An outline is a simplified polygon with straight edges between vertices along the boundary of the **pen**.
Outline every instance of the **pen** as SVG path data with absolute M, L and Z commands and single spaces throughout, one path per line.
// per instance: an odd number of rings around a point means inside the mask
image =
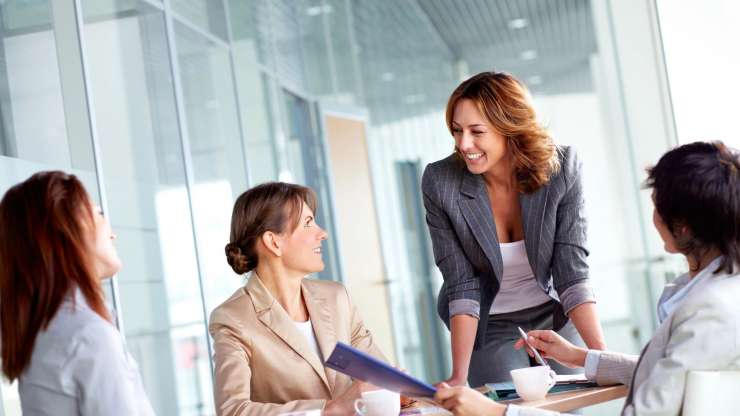
M 532 350 L 536 361 L 540 364 L 544 366 L 549 367 L 549 366 L 536 349 L 528 342 L 527 335 L 522 329 L 521 327 L 517 327 L 518 330 L 520 334 L 520 336 L 526 345 L 528 347 Z

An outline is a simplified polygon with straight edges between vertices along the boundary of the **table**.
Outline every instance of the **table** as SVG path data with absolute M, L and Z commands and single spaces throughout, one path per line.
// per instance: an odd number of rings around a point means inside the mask
M 524 401 L 520 399 L 498 401 L 498 403 L 505 404 L 514 404 L 525 407 L 531 407 L 560 412 L 568 412 L 577 409 L 625 397 L 628 391 L 627 386 L 621 385 L 615 385 L 617 386 L 593 387 L 570 391 L 548 394 L 545 399 L 537 401 Z M 431 402 L 421 401 L 414 407 L 435 407 Z M 446 412 L 429 413 L 425 413 L 426 416 L 437 416 L 448 415 L 451 413 Z
M 501 401 L 498 403 L 507 404 L 514 404 L 527 407 L 532 407 L 561 412 L 565 412 L 625 397 L 628 391 L 627 386 L 621 385 L 615 386 L 593 387 L 576 390 L 550 394 L 543 400 L 526 402 L 520 399 Z

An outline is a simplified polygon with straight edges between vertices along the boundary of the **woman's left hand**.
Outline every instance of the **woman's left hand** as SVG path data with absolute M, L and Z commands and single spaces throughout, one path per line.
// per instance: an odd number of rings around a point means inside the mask
M 450 411 L 456 416 L 503 416 L 506 411 L 506 406 L 496 403 L 477 391 L 465 386 L 460 386 L 452 387 L 442 382 L 434 398 L 441 406 Z

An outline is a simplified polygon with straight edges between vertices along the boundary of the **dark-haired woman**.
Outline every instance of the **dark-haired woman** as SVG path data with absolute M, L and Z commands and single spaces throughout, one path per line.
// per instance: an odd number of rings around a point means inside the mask
M 344 288 L 340 283 L 306 279 L 307 275 L 323 270 L 322 243 L 328 236 L 315 221 L 316 197 L 309 188 L 285 183 L 267 183 L 248 190 L 237 199 L 232 214 L 230 242 L 226 246 L 227 262 L 239 276 L 251 271 L 247 284 L 214 310 L 210 320 L 210 332 L 214 339 L 215 379 L 215 401 L 218 416 L 275 415 L 296 410 L 323 409 L 323 414 L 334 415 L 353 414 L 353 402 L 367 386 L 322 365 L 339 340 L 384 360 Z
M 101 280 L 113 276 L 121 266 L 113 241 L 115 237 L 107 221 L 92 203 L 82 184 L 75 176 L 56 171 L 38 173 L 7 191 L 0 204 L 0 315 L 2 372 L 9 381 L 17 380 L 23 415 L 77 416 L 82 415 L 152 415 L 153 411 L 144 390 L 136 363 L 126 350 L 122 336 L 113 324 L 105 304 Z
M 479 386 L 485 383 L 510 380 L 509 370 L 530 366 L 530 360 L 526 353 L 512 348 L 519 336 L 518 329 L 553 329 L 574 342 L 583 340 L 589 348 L 604 349 L 605 345 L 597 314 L 586 261 L 586 221 L 584 216 L 579 162 L 573 149 L 555 145 L 545 129 L 538 123 L 526 89 L 517 79 L 505 73 L 485 72 L 464 81 L 450 96 L 446 111 L 446 122 L 455 144 L 453 155 L 427 166 L 422 179 L 422 189 L 435 259 L 444 279 L 438 300 L 439 315 L 450 329 L 453 369 L 447 384 Z M 552 362 L 559 373 L 574 372 Z
M 650 415 L 673 416 L 681 414 L 687 375 L 691 370 L 740 370 L 740 309 L 737 305 L 740 298 L 740 155 L 719 142 L 711 143 L 698 142 L 681 146 L 666 153 L 649 172 L 647 184 L 653 190 L 654 224 L 664 243 L 665 252 L 685 255 L 690 270 L 666 286 L 658 304 L 658 313 L 661 323 L 640 356 L 584 349 L 573 345 L 552 331 L 529 331 L 529 342 L 547 356 L 569 366 L 585 366 L 587 377 L 603 385 L 620 383 L 631 386 L 621 415 Z M 439 390 L 437 399 L 457 416 L 495 415 L 546 416 L 556 413 L 528 408 L 506 407 L 489 400 L 473 390 L 458 387 Z

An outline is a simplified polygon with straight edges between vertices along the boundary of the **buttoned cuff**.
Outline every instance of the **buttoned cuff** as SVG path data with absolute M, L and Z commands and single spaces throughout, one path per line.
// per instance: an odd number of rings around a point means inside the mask
M 566 315 L 575 307 L 585 303 L 595 303 L 596 301 L 595 295 L 591 286 L 587 281 L 574 284 L 567 288 L 562 293 L 558 293 L 561 304 Z
M 519 406 L 513 405 L 507 405 L 507 410 L 506 408 L 505 416 L 519 416 Z
M 474 317 L 480 320 L 480 304 L 478 301 L 469 299 L 457 299 L 449 302 L 449 314 L 450 318 L 456 315 L 469 315 Z
M 585 370 L 585 375 L 588 380 L 595 380 L 599 362 L 601 355 L 601 351 L 597 350 L 588 350 L 586 357 L 584 366 Z

